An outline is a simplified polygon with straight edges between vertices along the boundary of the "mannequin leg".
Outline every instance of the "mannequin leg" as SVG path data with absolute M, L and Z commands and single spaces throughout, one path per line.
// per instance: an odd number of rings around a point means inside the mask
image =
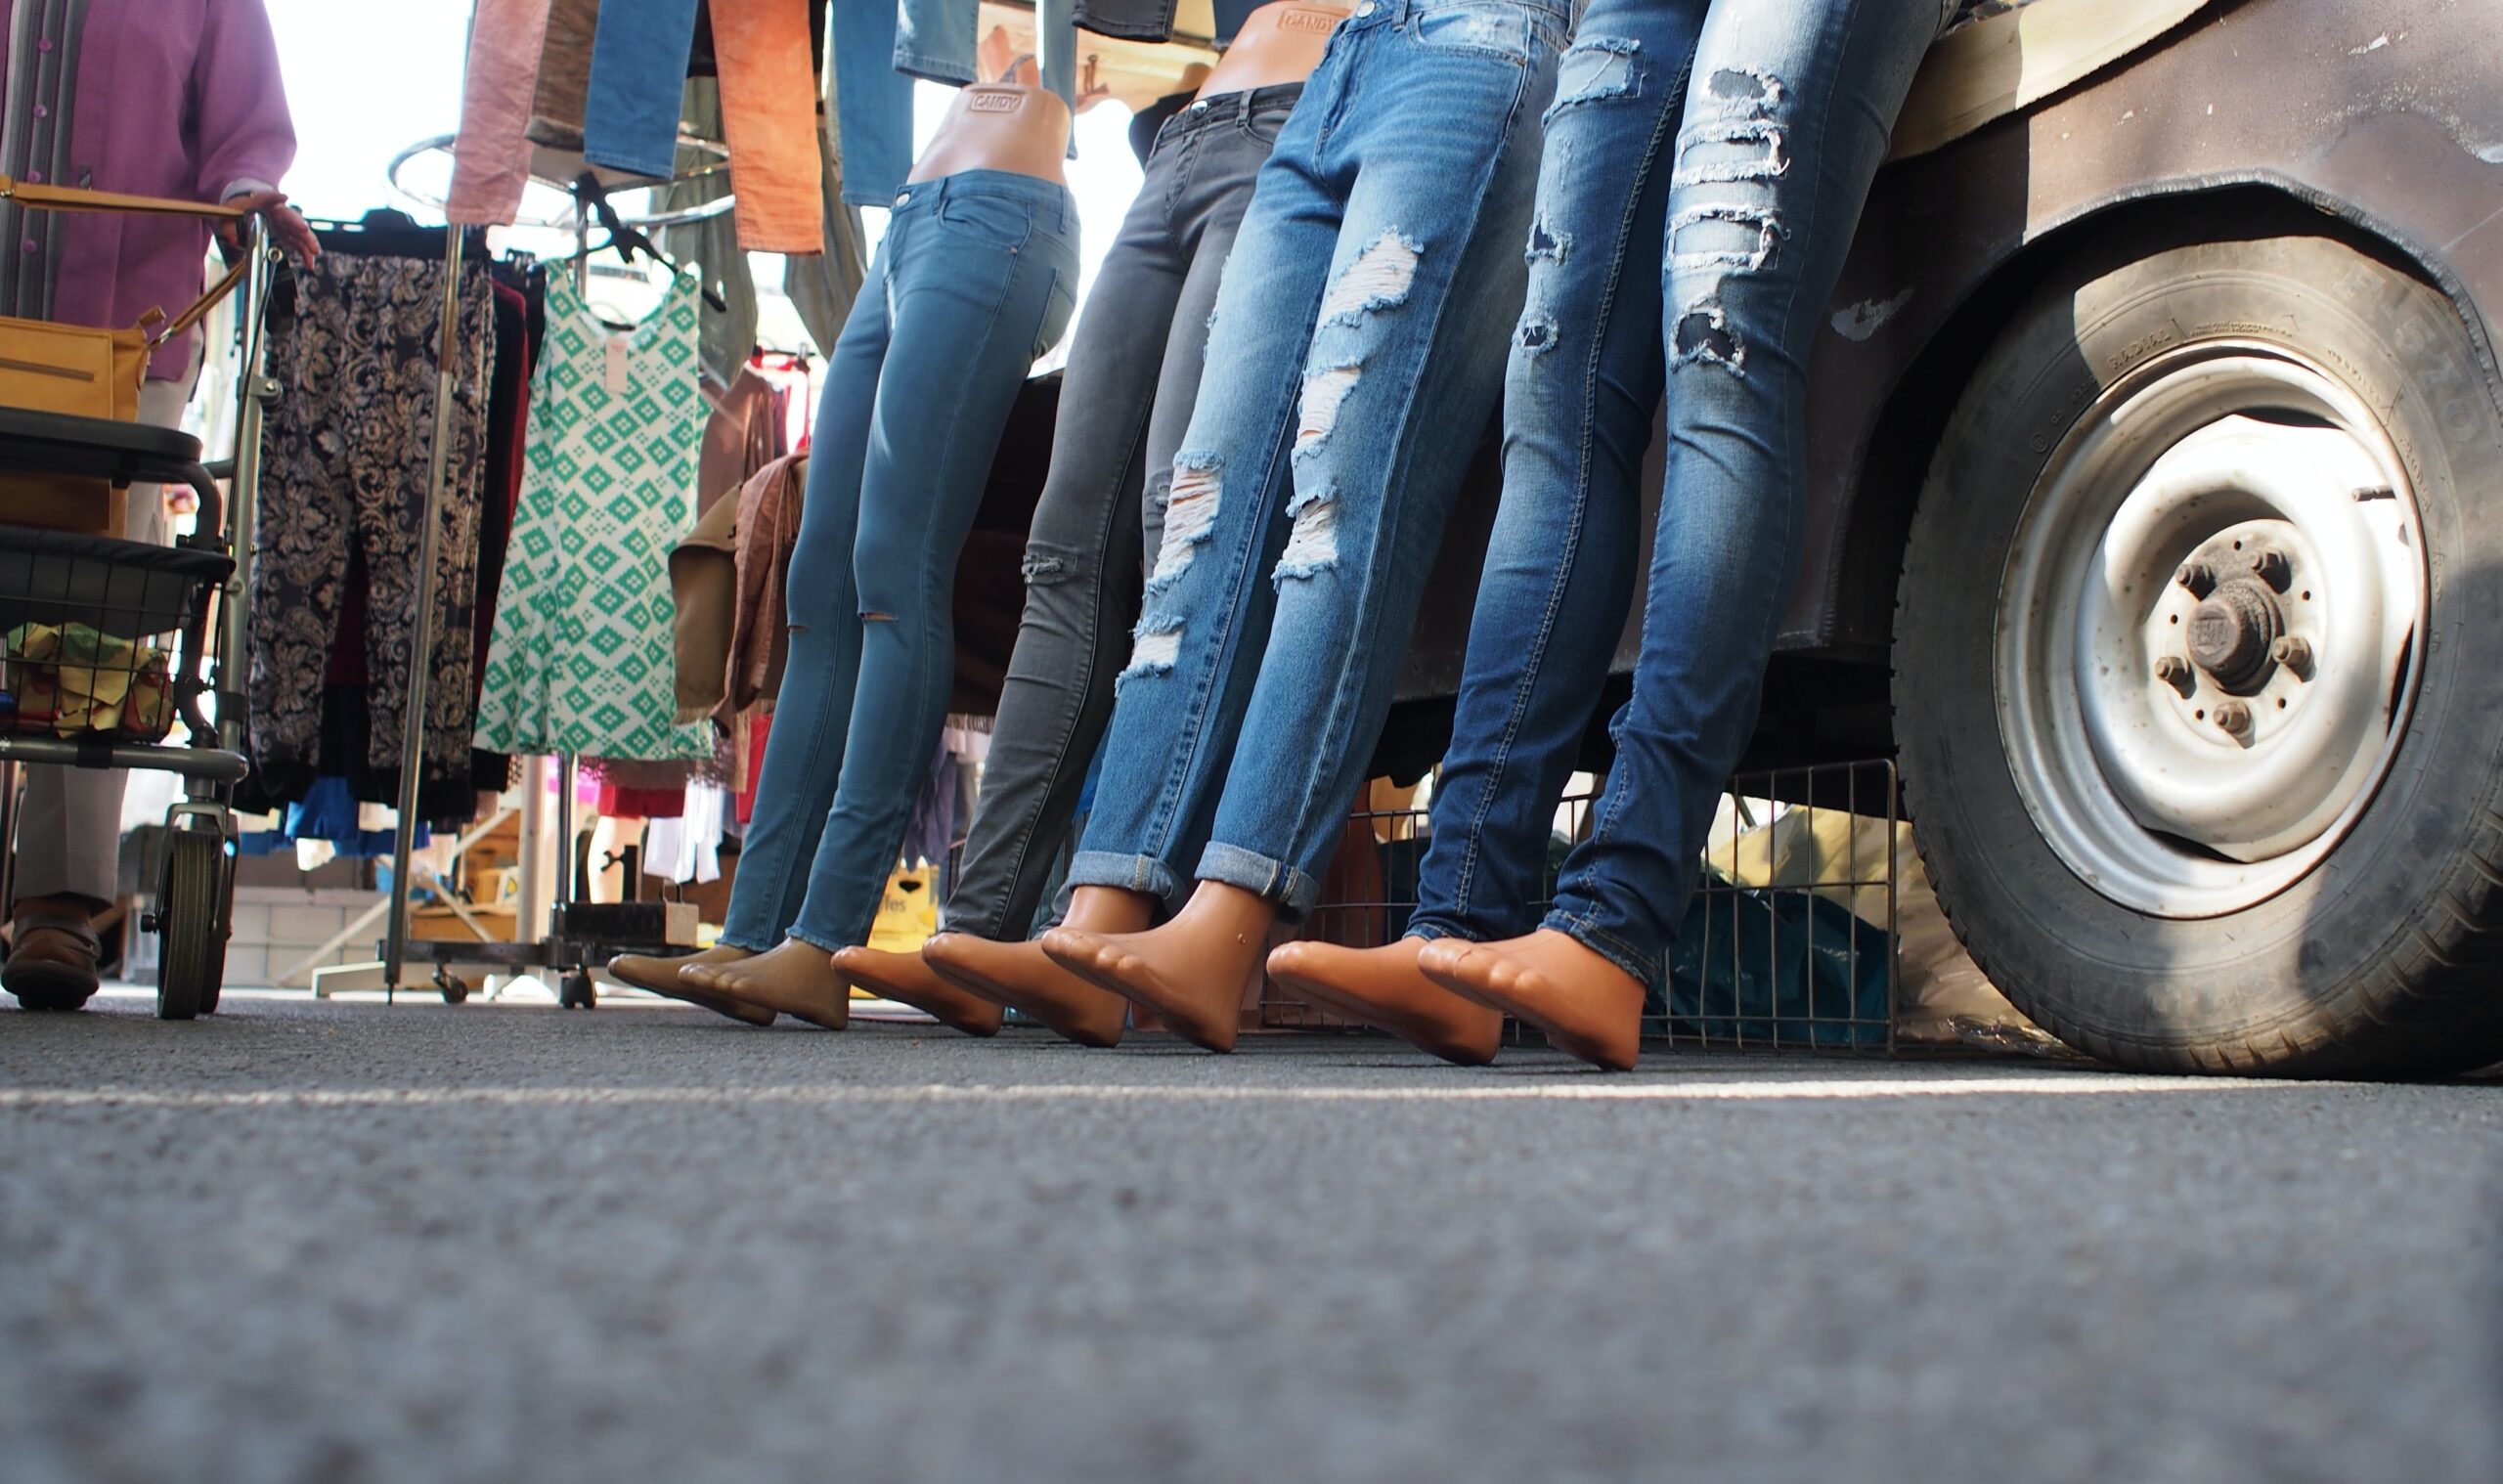
M 1268 956 L 1268 974 L 1295 990 L 1408 1041 L 1420 1049 L 1456 1065 L 1482 1066 L 1493 1061 L 1501 1045 L 1503 1012 L 1455 993 L 1423 973 L 1419 960 L 1429 939 L 1405 938 L 1394 943 L 1371 949 L 1354 949 L 1312 940 L 1287 942 Z
M 682 977 L 687 969 L 732 963 L 753 956 L 750 950 L 722 944 L 690 956 L 673 957 L 623 955 L 612 960 L 607 969 L 612 976 L 631 985 L 692 1004 L 748 1025 L 769 1026 L 776 1017 L 774 1012 L 727 998 L 686 983 Z
M 835 969 L 826 951 L 802 939 L 788 938 L 771 950 L 730 962 L 692 966 L 681 971 L 681 982 L 749 1008 L 787 1014 L 828 1029 L 848 1028 L 850 984 Z
M 1614 963 L 1562 933 L 1543 929 L 1526 937 L 1487 945 L 1443 938 L 1425 945 L 1418 959 L 1421 970 L 1437 983 L 1483 1006 L 1512 1015 L 1544 1032 L 1559 1048 L 1606 1070 L 1631 1070 L 1638 1060 L 1645 985 Z
M 1037 1018 L 1058 1034 L 1080 1045 L 1107 1048 L 1120 1043 L 1131 1006 L 1124 997 L 1087 982 L 1045 956 L 1039 942 L 998 942 L 970 934 L 942 933 L 925 944 L 921 957 L 936 975 L 956 987 Z M 1064 926 L 1104 935 L 1127 934 L 1145 929 L 1154 919 L 1154 900 L 1144 895 L 1098 887 L 1076 888 Z
M 1230 1052 L 1237 1036 L 1243 986 L 1264 958 L 1268 933 L 1278 917 L 1278 904 L 1256 893 L 1220 882 L 1203 881 L 1181 912 L 1162 927 L 1132 934 L 1099 934 L 1065 925 L 1046 933 L 1040 941 L 1044 954 L 1058 965 L 1164 1018 L 1170 1028 L 1211 1052 Z
M 838 975 L 892 999 L 929 1014 L 949 1027 L 980 1038 L 996 1035 L 1002 1026 L 1004 1011 L 999 1003 L 965 991 L 942 979 L 917 953 L 895 953 L 860 946 L 843 949 L 831 957 Z

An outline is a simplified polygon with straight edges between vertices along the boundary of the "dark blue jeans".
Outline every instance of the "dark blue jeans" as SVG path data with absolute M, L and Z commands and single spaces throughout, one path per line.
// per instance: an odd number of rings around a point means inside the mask
M 1665 226 L 1673 151 L 1691 59 L 1709 0 L 1593 0 L 1559 65 L 1556 103 L 1548 110 L 1524 309 L 1510 351 L 1505 403 L 1505 491 L 1484 563 L 1451 745 L 1438 780 L 1412 936 L 1495 940 L 1528 932 L 1531 902 L 1543 894 L 1547 837 L 1633 595 L 1641 534 L 1641 473 L 1662 389 L 1660 246 Z
M 1942 21 L 1941 0 L 1713 0 L 1698 41 L 1669 181 L 1662 279 L 1668 418 L 1665 479 L 1633 697 L 1610 723 L 1618 750 L 1588 839 L 1568 857 L 1546 927 L 1565 933 L 1647 982 L 1655 982 L 1694 884 L 1720 792 L 1751 735 L 1773 640 L 1794 569 L 1805 490 L 1805 373 L 1857 222 L 1915 68 Z M 1558 614 L 1495 582 L 1481 596 L 1471 654 L 1532 643 L 1542 621 L 1616 631 L 1622 608 Z M 1508 486 L 1506 499 L 1554 500 L 1551 489 Z M 1500 745 L 1501 731 L 1460 740 L 1459 752 Z M 1505 572 L 1536 571 L 1508 552 Z
M 1076 275 L 1077 210 L 1065 188 L 1025 175 L 973 170 L 906 186 L 896 200 L 894 219 L 830 361 L 812 444 L 804 515 L 787 582 L 790 653 L 723 942 L 762 952 L 791 936 L 832 950 L 864 942 L 939 737 L 953 677 L 952 583 L 958 555 L 976 514 L 1007 415 L 1034 358 L 1057 341 L 1070 317 Z
M 1187 874 L 1257 892 L 1291 917 L 1310 907 L 1382 724 L 1450 502 L 1500 391 L 1503 339 L 1518 305 L 1536 180 L 1535 122 L 1550 96 L 1572 7 L 1567 0 L 1369 0 L 1338 28 L 1261 172 L 1218 295 L 1198 402 L 1174 467 L 1163 537 L 1104 752 L 1102 785 L 1069 881 L 1175 897 Z

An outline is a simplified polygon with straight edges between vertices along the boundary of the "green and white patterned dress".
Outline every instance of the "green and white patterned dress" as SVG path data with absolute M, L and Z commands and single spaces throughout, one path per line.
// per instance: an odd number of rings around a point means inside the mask
M 666 571 L 666 552 L 694 519 L 698 450 L 707 411 L 697 387 L 698 291 L 695 279 L 681 274 L 652 316 L 633 331 L 613 332 L 594 316 L 565 274 L 548 280 L 546 338 L 534 382 L 525 466 L 479 709 L 478 746 L 519 755 L 571 754 L 620 760 L 677 761 L 710 758 L 714 744 L 705 726 L 675 726 L 674 602 Z

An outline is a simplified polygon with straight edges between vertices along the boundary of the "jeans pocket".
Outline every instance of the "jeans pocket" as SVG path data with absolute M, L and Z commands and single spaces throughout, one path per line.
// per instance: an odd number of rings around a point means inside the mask
M 1527 66 L 1536 43 L 1531 18 L 1520 6 L 1498 0 L 1461 0 L 1457 3 L 1437 6 L 1416 13 L 1412 25 L 1418 43 L 1437 51 L 1483 57 Z
M 1058 344 L 1074 313 L 1075 301 L 1066 276 L 1056 273 L 1048 300 L 1045 314 L 1037 328 L 1035 342 L 1030 359 L 1037 360 Z
M 1032 236 L 1032 212 L 1020 202 L 998 196 L 953 192 L 941 202 L 939 218 L 950 227 L 990 245 L 1009 250 L 1021 249 Z

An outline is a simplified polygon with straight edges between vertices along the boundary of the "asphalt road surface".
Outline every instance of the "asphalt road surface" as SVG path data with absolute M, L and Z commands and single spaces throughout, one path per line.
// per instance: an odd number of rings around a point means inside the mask
M 2174 1081 L 2045 1068 L 1685 1055 L 1610 1079 L 1538 1052 L 1479 1072 L 1443 1069 L 1380 1039 L 1269 1038 L 1220 1060 L 1162 1038 L 1087 1053 L 1023 1030 L 987 1044 L 905 1026 L 751 1031 L 692 1011 L 238 1000 L 215 1022 L 159 1026 L 133 997 L 75 1018 L 0 1013 L 0 1481 L 48 1481 L 1232 1480 L 2468 1480 L 2503 1476 L 2503 1081 L 2387 1087 Z

